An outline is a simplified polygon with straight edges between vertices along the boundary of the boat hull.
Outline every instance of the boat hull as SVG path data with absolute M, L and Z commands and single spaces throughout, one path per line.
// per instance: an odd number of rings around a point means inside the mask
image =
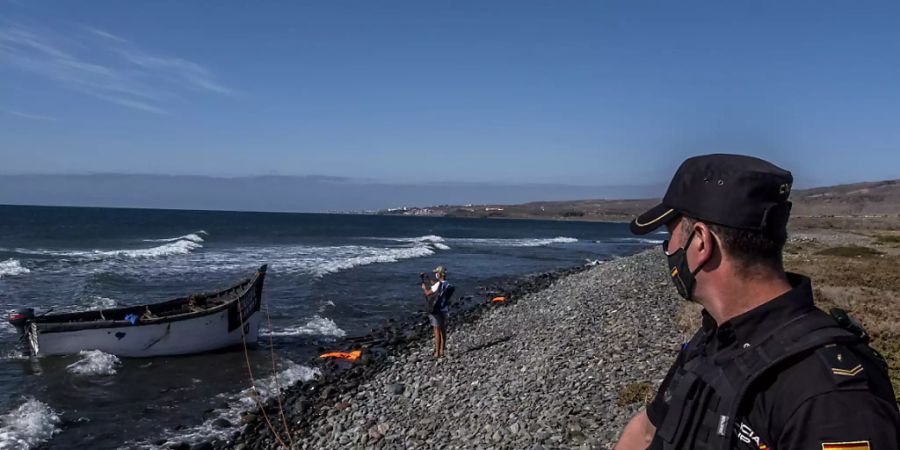
M 57 355 L 77 353 L 82 350 L 97 350 L 124 357 L 148 357 L 170 355 L 181 355 L 206 352 L 235 345 L 241 345 L 243 341 L 241 327 L 228 331 L 228 311 L 224 310 L 211 315 L 176 321 L 163 323 L 111 328 L 101 328 L 38 334 L 38 355 Z M 245 322 L 243 331 L 247 343 L 257 342 L 260 315 L 254 312 Z
M 123 357 L 146 357 L 200 353 L 257 341 L 264 279 L 267 266 L 263 265 L 253 276 L 229 288 L 205 294 L 197 294 L 164 302 L 103 310 L 35 316 L 32 310 L 26 308 L 15 312 L 9 319 L 18 329 L 31 354 L 37 356 L 70 354 L 85 350 L 98 350 Z

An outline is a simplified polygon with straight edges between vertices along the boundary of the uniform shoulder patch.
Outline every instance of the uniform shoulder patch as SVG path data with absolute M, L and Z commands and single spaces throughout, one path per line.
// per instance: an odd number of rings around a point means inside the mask
M 826 443 L 822 443 L 822 450 L 871 450 L 869 441 L 853 441 L 851 442 L 842 442 Z
M 841 381 L 850 378 L 854 378 L 864 373 L 864 367 L 858 357 L 847 347 L 840 345 L 829 345 L 818 350 L 817 353 L 833 376 L 836 382 L 841 383 Z

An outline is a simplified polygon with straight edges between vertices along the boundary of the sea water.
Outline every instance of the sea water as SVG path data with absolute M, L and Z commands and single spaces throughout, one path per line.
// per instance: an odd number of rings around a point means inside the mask
M 76 311 L 151 303 L 224 287 L 251 275 L 261 264 L 270 264 L 263 294 L 271 316 L 271 329 L 263 316 L 260 343 L 273 342 L 277 359 L 274 374 L 267 344 L 249 351 L 259 393 L 266 397 L 295 382 L 315 377 L 318 372 L 310 362 L 319 347 L 327 347 L 341 337 L 365 334 L 391 318 L 406 319 L 423 307 L 418 274 L 445 265 L 459 295 L 479 295 L 479 287 L 499 278 L 551 270 L 632 253 L 659 241 L 631 237 L 625 224 L 558 221 L 493 220 L 382 216 L 0 206 L 0 305 L 5 310 L 31 306 L 38 313 Z M 116 357 L 91 349 L 74 355 L 31 358 L 23 354 L 13 327 L 0 323 L 0 448 L 113 448 L 137 446 L 163 438 L 196 440 L 224 432 L 211 424 L 218 417 L 236 423 L 240 412 L 254 406 L 243 351 L 232 349 L 201 355 L 141 359 Z

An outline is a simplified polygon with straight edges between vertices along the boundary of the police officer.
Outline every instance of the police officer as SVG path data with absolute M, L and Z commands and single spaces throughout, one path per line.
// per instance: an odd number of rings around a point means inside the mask
M 646 234 L 665 225 L 672 237 L 663 244 L 670 275 L 680 296 L 703 306 L 702 326 L 682 349 L 651 404 L 628 422 L 615 449 L 676 449 L 875 450 L 898 449 L 899 412 L 883 358 L 868 346 L 865 331 L 843 311 L 833 310 L 831 316 L 814 306 L 809 278 L 783 271 L 782 254 L 790 208 L 791 173 L 763 160 L 747 156 L 716 154 L 688 158 L 677 170 L 660 205 L 637 217 L 631 224 L 632 233 Z

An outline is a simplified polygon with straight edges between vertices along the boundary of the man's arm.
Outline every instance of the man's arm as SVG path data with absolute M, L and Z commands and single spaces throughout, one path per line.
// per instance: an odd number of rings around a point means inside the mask
M 435 293 L 429 288 L 429 287 L 433 285 L 434 283 L 430 277 L 425 277 L 422 282 L 421 286 L 425 295 L 429 296 Z
M 655 434 L 656 428 L 650 421 L 645 410 L 642 410 L 634 416 L 625 427 L 619 440 L 613 450 L 644 450 L 648 448 Z

